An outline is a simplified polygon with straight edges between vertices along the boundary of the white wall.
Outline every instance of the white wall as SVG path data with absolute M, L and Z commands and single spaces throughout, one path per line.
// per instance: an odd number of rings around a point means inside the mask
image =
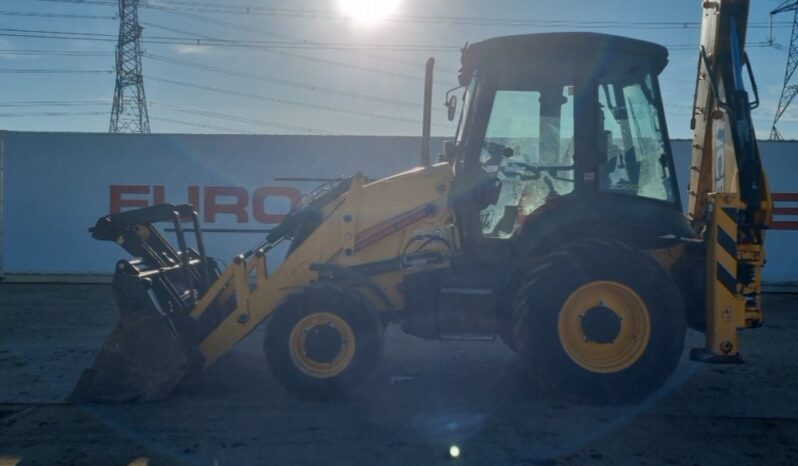
M 767 232 L 766 242 L 767 248 L 767 264 L 763 271 L 763 280 L 771 284 L 792 283 L 798 284 L 798 231 L 774 231 Z M 773 192 L 798 192 L 798 142 L 790 141 L 782 142 L 760 141 L 759 145 L 763 160 Z M 687 195 L 686 195 L 689 178 L 690 153 L 691 141 L 679 140 L 672 143 L 680 189 L 682 193 L 683 210 L 686 208 Z M 781 220 L 796 220 L 796 218 L 785 217 Z
M 119 135 L 72 133 L 42 133 L 2 132 L 2 231 L 0 272 L 10 278 L 23 274 L 109 274 L 115 262 L 125 254 L 115 243 L 93 241 L 86 229 L 120 202 L 129 206 L 152 204 L 160 199 L 174 203 L 186 203 L 192 193 L 198 196 L 208 252 L 225 261 L 259 242 L 278 214 L 286 213 L 291 197 L 316 186 L 318 182 L 292 182 L 275 180 L 284 177 L 328 178 L 360 171 L 374 178 L 401 171 L 417 164 L 420 144 L 418 138 L 394 137 L 194 135 Z M 798 143 L 765 143 L 760 144 L 775 192 L 798 192 Z M 770 232 L 768 239 L 769 264 L 764 273 L 768 281 L 798 281 L 798 250 L 795 246 L 798 232 Z M 682 190 L 686 190 L 689 142 L 676 140 L 674 148 Z M 269 257 L 273 266 L 282 258 L 283 250 Z M 441 146 L 441 140 L 433 141 L 433 155 Z
M 3 135 L 3 188 L 4 198 L 2 253 L 2 273 L 7 274 L 101 274 L 111 272 L 116 261 L 125 254 L 116 244 L 93 240 L 87 230 L 100 217 L 111 211 L 114 192 L 130 206 L 154 204 L 161 191 L 166 202 L 187 203 L 190 189 L 199 193 L 202 227 L 213 230 L 205 235 L 208 251 L 226 261 L 259 242 L 273 222 L 273 215 L 286 213 L 291 200 L 273 191 L 293 191 L 295 195 L 313 188 L 320 183 L 275 181 L 279 177 L 335 177 L 359 170 L 372 177 L 384 176 L 410 167 L 418 160 L 419 144 L 415 138 L 326 137 L 194 135 L 125 135 L 62 133 L 9 133 Z M 205 197 L 216 192 L 215 204 L 237 204 L 236 213 L 214 213 Z M 273 192 L 261 203 L 253 205 L 254 196 L 265 191 Z M 271 263 L 275 263 L 284 255 L 276 251 Z M 234 195 L 218 195 L 221 190 Z

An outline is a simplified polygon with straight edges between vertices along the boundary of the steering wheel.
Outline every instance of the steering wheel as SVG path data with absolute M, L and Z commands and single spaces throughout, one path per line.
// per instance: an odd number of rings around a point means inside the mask
M 525 169 L 527 168 L 521 165 L 526 165 L 524 164 L 511 162 L 504 166 L 500 166 L 499 171 L 506 177 L 517 177 L 523 181 L 533 180 L 537 180 L 541 178 L 541 173 Z M 522 169 L 520 170 L 513 170 L 514 166 Z
M 575 166 L 573 165 L 532 165 L 522 162 L 510 162 L 506 165 L 509 167 L 520 167 L 526 174 L 520 176 L 527 176 L 521 179 L 536 180 L 541 178 L 544 174 L 551 178 L 556 180 L 573 182 L 574 180 L 555 176 L 558 171 L 574 170 Z

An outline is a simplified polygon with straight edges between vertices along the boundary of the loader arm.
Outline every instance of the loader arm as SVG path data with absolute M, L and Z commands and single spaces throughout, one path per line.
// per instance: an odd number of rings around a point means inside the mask
M 237 305 L 233 312 L 212 331 L 198 346 L 206 368 L 231 349 L 242 339 L 268 318 L 282 300 L 295 289 L 304 284 L 312 282 L 316 278 L 316 274 L 311 268 L 312 263 L 329 261 L 336 255 L 342 253 L 343 244 L 336 242 L 327 242 L 326 247 L 321 250 L 304 251 L 300 254 L 290 254 L 276 271 L 271 275 L 267 275 L 266 257 L 263 251 L 256 251 L 253 260 L 248 262 L 244 256 L 237 256 L 231 265 L 203 297 L 191 314 L 193 318 L 199 319 L 222 293 L 229 289 L 233 291 Z M 349 185 L 349 191 L 344 202 L 336 202 L 330 208 L 329 215 L 343 208 L 352 209 L 361 195 L 365 178 L 358 173 Z M 340 224 L 328 221 L 312 234 L 329 238 L 341 238 Z M 252 289 L 249 284 L 249 275 L 254 268 L 257 272 L 256 286 Z
M 71 397 L 75 401 L 117 402 L 154 400 L 164 397 L 188 374 L 208 367 L 277 311 L 290 297 L 323 281 L 328 288 L 346 284 L 348 293 L 366 305 L 365 311 L 378 328 L 386 317 L 404 305 L 399 286 L 405 271 L 415 267 L 445 267 L 448 255 L 435 249 L 448 242 L 439 238 L 429 246 L 408 252 L 406 244 L 450 223 L 447 196 L 452 170 L 449 164 L 437 164 L 371 182 L 359 173 L 308 195 L 260 245 L 236 257 L 225 271 L 218 271 L 215 260 L 205 256 L 197 216 L 191 206 L 165 204 L 102 217 L 91 231 L 95 239 L 115 242 L 136 258 L 118 261 L 112 285 L 121 316 L 90 369 L 85 370 Z M 266 254 L 284 240 L 292 241 L 286 258 L 276 270 L 269 274 Z M 187 247 L 181 222 L 193 221 L 199 253 Z M 172 246 L 153 223 L 172 222 L 179 246 Z
M 269 317 L 287 297 L 308 284 L 320 281 L 336 274 L 369 296 L 375 311 L 388 312 L 403 307 L 402 295 L 396 291 L 402 275 L 398 269 L 396 260 L 443 265 L 445 257 L 433 251 L 424 251 L 397 255 L 399 249 L 414 234 L 412 230 L 425 221 L 442 224 L 449 214 L 446 199 L 436 187 L 444 186 L 451 174 L 450 165 L 442 164 L 419 172 L 429 174 L 395 183 L 388 179 L 380 181 L 399 187 L 394 204 L 412 206 L 408 209 L 400 208 L 393 214 L 383 207 L 380 194 L 366 194 L 367 179 L 359 173 L 352 178 L 347 193 L 326 207 L 323 220 L 304 242 L 288 256 L 276 271 L 267 276 L 264 254 L 255 254 L 253 267 L 241 255 L 201 300 L 191 316 L 200 320 L 206 308 L 216 300 L 216 294 L 228 289 L 235 290 L 236 309 L 197 345 L 207 367 L 231 349 Z M 253 268 L 257 270 L 257 285 L 250 289 L 247 277 Z M 357 271 L 366 268 L 372 272 L 363 274 Z M 375 273 L 376 267 L 387 271 Z M 374 275 L 380 275 L 380 280 L 374 280 Z M 370 213 L 377 213 L 369 221 Z
M 716 0 L 703 2 L 702 30 L 691 128 L 694 132 L 687 214 L 698 236 L 704 240 L 706 273 L 706 313 L 707 331 L 705 348 L 692 352 L 693 358 L 718 362 L 733 362 L 739 359 L 737 330 L 761 325 L 761 270 L 765 262 L 764 237 L 772 216 L 772 202 L 752 122 L 751 111 L 759 102 L 755 80 L 745 49 L 745 42 L 750 0 Z M 747 79 L 753 92 L 753 100 L 744 86 Z

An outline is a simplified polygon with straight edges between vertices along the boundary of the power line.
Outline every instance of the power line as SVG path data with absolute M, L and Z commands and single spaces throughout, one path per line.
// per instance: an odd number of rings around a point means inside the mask
M 154 58 L 177 64 L 234 75 L 300 88 L 317 90 L 355 98 L 359 98 L 413 108 L 417 108 L 417 105 L 397 100 L 365 95 L 356 93 L 309 85 L 283 80 L 276 79 L 254 74 L 234 71 L 187 61 L 158 56 L 154 56 Z M 234 91 L 178 82 L 173 80 L 163 80 L 158 77 L 153 79 L 169 83 L 202 89 L 260 99 L 284 104 L 363 116 L 417 124 L 416 120 L 389 115 L 385 115 L 339 108 L 266 97 Z M 96 72 L 109 73 L 113 71 L 90 70 L 45 69 L 0 70 L 0 72 L 19 73 L 46 73 L 50 74 L 63 73 L 83 73 Z M 54 50 L 37 50 L 36 53 L 48 54 L 53 53 L 62 53 Z M 21 51 L 15 53 L 25 53 Z
M 309 62 L 316 65 L 321 64 L 341 68 L 350 71 L 358 71 L 392 77 L 411 81 L 424 82 L 424 76 L 391 71 L 376 68 L 324 58 L 297 53 L 283 50 L 269 49 L 259 49 L 267 53 L 279 55 Z M 453 87 L 454 83 L 435 81 L 435 84 L 445 86 Z
M 16 11 L 0 10 L 0 16 L 23 17 L 31 17 L 59 19 L 78 19 L 101 20 L 116 20 L 117 18 L 113 16 L 85 15 L 50 13 Z
M 107 56 L 114 55 L 114 52 L 91 51 L 77 51 L 59 50 L 27 49 L 0 49 L 0 55 L 32 55 L 55 56 Z
M 0 36 L 7 37 L 17 37 L 37 39 L 56 40 L 88 41 L 95 42 L 117 42 L 113 35 L 107 34 L 76 33 L 72 32 L 54 31 L 19 30 L 19 29 L 0 28 Z
M 348 50 L 356 51 L 365 50 L 394 51 L 428 51 L 449 52 L 460 51 L 460 47 L 434 44 L 413 44 L 409 45 L 395 44 L 365 44 L 349 43 L 286 41 L 266 41 L 212 38 L 208 37 L 192 39 L 170 36 L 155 36 L 147 39 L 146 43 L 157 44 L 240 48 L 249 48 L 261 50 L 281 49 Z M 0 36 L 16 36 L 52 39 L 86 40 L 95 41 L 116 41 L 114 34 L 64 31 L 32 30 L 26 29 L 0 28 Z M 670 50 L 697 49 L 696 44 L 662 44 Z M 768 47 L 772 45 L 767 42 L 758 42 L 746 45 L 746 47 Z M 333 62 L 356 70 L 356 66 L 339 62 Z M 317 57 L 306 57 L 309 60 L 325 62 Z M 412 79 L 420 79 L 414 75 Z
M 159 61 L 227 75 L 252 79 L 273 84 L 334 95 L 358 99 L 362 99 L 415 109 L 419 108 L 418 104 L 383 97 L 373 96 L 321 86 L 306 84 L 245 72 L 194 62 L 152 54 L 145 54 L 146 57 Z M 191 34 L 191 32 L 183 31 L 166 27 L 162 27 L 176 32 Z M 442 110 L 436 108 L 435 110 L 440 112 Z M 149 26 L 161 27 L 152 24 Z
M 696 29 L 700 27 L 700 22 L 692 21 L 618 21 L 572 20 L 546 20 L 537 18 L 481 17 L 434 15 L 394 15 L 383 19 L 393 22 L 448 25 L 542 27 L 616 29 Z M 239 4 L 186 1 L 157 0 L 140 3 L 143 8 L 184 12 L 195 12 L 218 13 L 234 15 L 287 17 L 296 18 L 348 20 L 344 15 L 331 10 L 267 7 L 244 4 Z M 115 6 L 114 2 L 107 0 L 36 0 L 42 2 L 93 5 L 100 6 Z M 766 22 L 750 22 L 748 28 L 767 28 L 771 26 Z M 772 24 L 776 27 L 790 27 L 791 23 L 782 22 Z
M 93 70 L 71 69 L 0 69 L 0 73 L 11 74 L 110 74 L 114 72 L 111 70 Z
M 156 102 L 150 102 L 149 105 L 159 108 L 191 114 L 251 124 L 255 125 L 306 133 L 332 135 L 337 133 L 310 128 L 274 122 L 203 110 Z M 62 107 L 107 106 L 113 102 L 105 100 L 78 100 L 74 101 L 54 100 L 22 100 L 18 101 L 0 101 L 0 108 Z M 53 115 L 57 116 L 76 115 L 103 115 L 107 113 L 94 111 L 86 112 L 58 112 L 44 111 L 42 112 L 24 112 L 4 113 L 8 115 L 28 115 L 32 116 L 41 115 Z M 215 129 L 222 129 L 222 127 L 211 127 Z M 238 131 L 228 128 L 223 128 L 232 131 Z M 192 124 L 199 125 L 197 122 Z
M 182 37 L 166 36 L 155 36 L 147 39 L 147 43 L 174 45 L 194 45 L 218 47 L 233 47 L 263 49 L 273 48 L 282 49 L 300 49 L 347 50 L 416 51 L 431 51 L 448 52 L 460 50 L 455 46 L 450 46 L 430 44 L 413 44 L 409 45 L 397 44 L 368 44 L 346 43 L 287 41 L 265 41 L 234 39 L 206 38 L 200 39 L 187 39 Z M 104 41 L 118 41 L 114 34 L 64 31 L 56 31 L 32 29 L 0 28 L 3 36 L 12 36 L 57 39 Z
M 699 48 L 697 44 L 674 44 L 672 45 L 663 45 L 670 51 L 694 51 L 698 52 Z M 755 42 L 753 43 L 744 44 L 746 49 L 755 48 L 766 48 L 772 46 L 766 42 Z
M 149 119 L 157 121 L 170 123 L 205 129 L 210 129 L 227 133 L 238 134 L 250 134 L 254 135 L 259 133 L 236 129 L 229 128 L 215 125 L 205 124 L 176 119 L 153 116 Z
M 461 47 L 444 45 L 426 44 L 368 44 L 346 43 L 316 42 L 304 41 L 300 42 L 247 40 L 235 39 L 194 39 L 188 42 L 184 38 L 163 36 L 150 39 L 146 42 L 185 45 L 192 45 L 218 47 L 267 48 L 290 49 L 335 50 L 347 50 L 354 51 L 371 50 L 405 52 L 423 51 L 428 52 L 454 52 L 459 51 Z
M 151 104 L 156 107 L 177 111 L 190 114 L 221 119 L 274 128 L 314 134 L 324 134 L 328 135 L 336 133 L 309 128 L 261 120 L 210 111 L 160 103 Z
M 365 95 L 359 93 L 320 86 L 300 83 L 251 73 L 233 70 L 226 68 L 157 55 L 144 53 L 146 57 L 159 61 L 202 70 L 215 72 L 232 76 L 247 78 L 278 85 L 313 91 L 322 92 L 329 94 L 358 99 L 366 99 L 375 102 L 379 102 L 411 108 L 419 108 L 418 104 L 401 101 L 382 97 Z M 196 33 L 150 23 L 143 23 L 148 26 L 190 35 L 197 35 Z M 200 35 L 203 37 L 210 37 L 205 35 Z M 442 111 L 436 108 L 435 111 Z
M 5 35 L 12 35 L 12 33 L 20 34 L 39 35 L 47 35 L 60 36 L 56 38 L 84 40 L 93 40 L 116 41 L 116 35 L 105 33 L 95 33 L 66 31 L 57 31 L 33 29 L 4 28 L 0 28 L 0 30 L 9 34 L 2 34 Z
M 57 117 L 80 116 L 103 116 L 107 115 L 107 112 L 16 112 L 12 113 L 0 113 L 0 118 L 12 118 L 35 117 Z
M 371 102 L 376 102 L 415 109 L 419 108 L 419 104 L 388 98 L 363 94 L 293 81 L 280 79 L 258 74 L 241 71 L 179 59 L 149 53 L 145 53 L 144 57 L 158 61 L 231 76 L 245 78 L 282 86 L 340 96 L 356 99 L 367 100 Z
M 279 44 L 280 46 L 284 46 L 291 43 L 282 42 L 278 42 L 270 41 L 272 42 L 260 41 L 257 42 L 253 41 L 238 41 L 248 45 L 253 43 L 262 44 Z M 331 47 L 356 47 L 361 46 L 358 44 L 330 44 Z M 687 45 L 680 45 L 672 46 L 673 49 L 677 50 L 681 50 L 682 47 L 687 48 L 694 50 L 695 46 L 691 44 Z M 166 28 L 167 30 L 171 30 L 174 32 L 193 35 L 194 33 L 186 31 L 182 31 L 171 28 Z M 302 46 L 306 46 L 310 45 L 315 47 L 323 43 L 301 43 Z M 234 43 L 235 41 L 228 39 L 205 39 L 208 40 L 224 41 Z M 171 38 L 168 37 L 159 39 L 163 40 L 174 40 L 179 38 Z M 67 34 L 67 32 L 59 32 L 57 31 L 53 33 L 60 34 Z M 79 2 L 69 1 L 66 3 L 87 3 L 85 2 Z M 100 34 L 93 34 L 94 38 L 95 37 L 103 36 Z M 199 45 L 208 45 L 203 42 Z M 315 61 L 315 58 L 309 58 Z M 57 72 L 59 71 L 53 70 L 52 72 Z M 68 34 L 76 34 L 70 32 Z M 351 66 L 345 65 L 349 67 Z
M 83 101 L 6 101 L 4 102 L 0 101 L 0 107 L 6 108 L 21 107 L 62 107 L 85 106 L 90 106 L 107 105 L 111 104 L 111 101 L 97 100 L 87 100 Z
M 178 11 L 170 9 L 163 9 L 151 6 L 148 8 L 155 9 L 170 14 L 224 27 L 233 29 L 238 31 L 249 32 L 264 36 L 297 41 L 308 41 L 304 38 L 275 32 L 243 24 L 200 15 Z M 367 56 L 390 62 L 423 69 L 426 65 L 422 62 L 415 62 L 382 55 L 368 53 Z M 180 31 L 185 34 L 190 34 L 194 36 L 209 38 L 213 37 L 194 32 Z M 439 71 L 455 73 L 455 70 L 438 67 Z M 164 27 L 151 25 L 157 28 L 168 29 Z M 177 33 L 177 30 L 172 31 Z
M 332 59 L 310 56 L 289 52 L 264 49 L 266 53 L 276 54 L 317 64 L 321 63 L 327 65 L 345 68 L 350 71 L 354 70 L 383 75 L 416 81 L 424 81 L 420 75 L 412 75 L 359 65 L 348 62 L 337 61 Z M 304 38 L 278 33 L 260 28 L 210 17 L 167 9 L 160 10 L 173 15 L 228 28 L 238 31 L 251 32 L 265 36 L 297 41 L 306 41 Z M 387 61 L 415 67 L 422 68 L 425 64 L 374 54 L 365 54 L 365 55 Z M 172 29 L 172 32 L 178 32 L 208 39 L 216 39 L 212 36 L 191 32 Z M 439 85 L 452 87 L 456 84 L 434 81 Z M 456 70 L 447 69 L 439 67 L 438 70 L 454 74 Z M 157 28 L 168 29 L 162 26 L 150 25 Z
M 316 104 L 280 98 L 266 96 L 258 94 L 191 83 L 164 78 L 150 76 L 148 79 L 155 81 L 178 86 L 203 90 L 213 92 L 266 101 L 281 104 L 298 107 L 306 109 L 311 109 L 371 118 L 381 119 L 413 124 L 420 124 L 420 120 L 395 116 L 355 110 L 346 109 L 327 105 Z
M 35 0 L 40 2 L 57 3 L 79 4 L 84 5 L 90 5 L 105 6 L 114 7 L 118 5 L 118 3 L 110 0 Z
M 495 18 L 436 15 L 392 15 L 382 20 L 392 22 L 479 26 L 554 27 L 589 28 L 659 29 L 678 29 L 699 28 L 702 23 L 693 21 L 590 21 L 568 20 L 545 20 L 537 18 Z M 309 19 L 322 19 L 347 20 L 345 16 L 337 12 L 329 10 L 271 7 L 243 4 L 220 3 L 176 0 L 156 0 L 143 3 L 142 7 L 157 9 L 174 9 L 182 11 L 189 11 L 251 16 L 255 15 Z M 761 22 L 750 22 L 749 27 L 766 28 L 769 24 Z
M 187 31 L 184 29 L 179 29 L 149 22 L 142 22 L 141 24 L 149 28 L 159 29 L 204 40 L 220 41 L 226 39 L 220 39 L 193 31 Z M 419 68 L 424 67 L 421 63 L 404 60 L 397 58 L 368 53 L 364 55 L 407 66 L 411 66 Z M 308 44 L 312 48 L 324 48 L 313 45 L 321 42 L 315 42 L 305 39 L 297 38 L 281 34 L 278 36 L 290 38 L 303 44 L 302 49 Z M 448 69 L 439 67 L 437 71 L 443 71 L 456 73 L 456 70 Z M 279 44 L 295 45 L 297 42 L 275 42 Z M 196 44 L 197 46 L 205 45 L 205 42 Z M 352 46 L 354 51 L 361 52 L 361 51 Z M 364 47 L 372 47 L 369 45 L 364 45 Z M 255 31 L 261 31 L 256 28 Z
M 289 52 L 282 50 L 260 49 L 263 52 L 278 55 L 312 63 L 317 65 L 322 64 L 336 67 L 343 68 L 349 71 L 353 70 L 419 82 L 423 81 L 423 77 L 419 75 L 414 75 L 377 68 L 370 67 L 326 58 L 301 54 L 294 52 Z M 199 15 L 169 10 L 163 10 L 166 12 L 173 15 L 184 17 L 207 23 L 244 31 L 255 32 L 264 35 L 275 37 L 290 39 L 295 39 L 294 37 L 282 34 L 274 33 L 260 29 L 240 24 Z M 440 83 L 436 81 L 436 84 L 440 84 L 446 86 L 453 86 L 453 83 Z M 194 34 L 203 37 L 212 37 L 202 34 Z
M 389 99 L 319 86 L 299 83 L 246 72 L 236 71 L 225 68 L 183 60 L 152 54 L 146 54 L 147 57 L 164 62 L 197 69 L 256 80 L 273 84 L 314 91 L 324 92 L 330 94 L 359 99 L 367 99 L 372 101 L 413 108 L 418 108 L 418 105 L 393 99 Z M 314 108 L 355 114 L 398 121 L 405 121 L 417 123 L 416 121 L 385 115 L 353 111 L 325 106 L 315 106 Z M 300 105 L 307 108 L 308 104 L 280 99 L 267 98 L 268 100 L 291 105 Z M 149 25 L 163 28 L 177 33 L 194 34 L 194 33 L 177 29 L 149 24 Z M 177 83 L 170 80 L 173 85 Z M 222 90 L 216 88 L 217 92 Z M 181 85 L 188 85 L 187 82 Z
M 275 53 L 286 56 L 314 62 L 315 64 L 322 63 L 333 66 L 339 66 L 351 71 L 353 69 L 407 79 L 418 81 L 424 80 L 419 76 L 387 71 L 386 70 L 359 66 L 348 62 L 340 62 L 333 60 L 290 53 L 278 52 L 271 50 L 263 49 L 262 51 L 269 53 Z M 209 40 L 218 40 L 215 37 L 204 34 L 158 25 L 151 23 L 145 23 L 147 26 Z M 382 59 L 408 65 L 417 66 L 417 63 L 396 59 L 392 59 L 388 57 L 377 56 Z M 197 15 L 190 15 L 177 14 L 180 16 L 184 16 L 202 21 L 209 20 L 213 24 L 217 22 L 209 18 L 200 17 Z M 236 23 L 221 22 L 222 25 L 236 29 Z M 273 35 L 294 39 L 293 37 L 280 34 L 270 34 Z M 454 86 L 453 84 L 436 82 L 436 84 Z M 256 28 L 247 28 L 243 30 L 249 30 L 262 31 Z
M 150 28 L 159 29 L 180 34 L 187 35 L 194 38 L 198 37 L 197 33 L 191 31 L 187 31 L 179 29 L 166 26 L 159 25 L 149 22 L 141 22 L 142 26 L 146 28 Z
M 267 77 L 259 76 L 248 73 L 237 73 L 215 67 L 164 57 L 156 57 L 158 59 L 188 66 L 198 67 L 202 69 L 214 71 L 268 81 L 274 83 L 278 83 L 308 89 L 314 89 L 314 86 L 305 86 L 282 80 L 271 79 Z M 351 113 L 365 116 L 417 123 L 416 121 L 387 115 L 381 115 L 363 112 L 359 112 L 340 109 L 335 109 L 331 107 L 315 106 L 317 108 L 341 112 Z M 334 90 L 327 88 L 323 88 L 323 90 L 351 97 L 364 98 L 370 98 L 373 100 L 380 100 L 395 104 L 399 101 L 389 102 L 385 99 Z M 269 99 L 272 101 L 296 105 L 307 106 L 308 104 L 287 101 L 283 99 Z M 195 87 L 207 90 L 215 90 L 218 92 L 225 92 L 224 90 L 212 88 L 205 86 L 192 85 Z M 166 80 L 163 82 L 169 82 L 173 84 L 181 84 L 172 80 Z M 417 107 L 413 104 L 401 103 L 407 106 Z M 182 83 L 182 85 L 193 86 L 187 83 Z M 254 97 L 254 95 L 248 95 L 248 97 Z M 159 78 L 154 79 L 159 80 Z
M 173 15 L 180 16 L 212 24 L 220 25 L 242 31 L 253 32 L 263 35 L 277 38 L 293 40 L 297 39 L 296 37 L 284 34 L 268 31 L 264 29 L 218 19 L 186 12 L 169 9 L 163 9 L 156 7 L 150 6 L 147 8 L 157 10 L 168 13 Z

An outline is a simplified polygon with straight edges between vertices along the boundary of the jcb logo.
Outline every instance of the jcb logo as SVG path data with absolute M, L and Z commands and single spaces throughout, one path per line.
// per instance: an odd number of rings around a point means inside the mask
M 236 223 L 243 224 L 253 221 L 263 224 L 279 224 L 292 205 L 299 201 L 302 195 L 297 188 L 282 186 L 265 186 L 255 189 L 251 195 L 245 187 L 225 186 L 189 186 L 185 197 L 181 200 L 170 195 L 169 202 L 175 203 L 188 202 L 199 212 L 204 223 L 215 223 L 219 216 L 227 215 L 235 218 Z M 160 204 L 167 202 L 166 186 L 161 185 L 110 185 L 110 213 L 116 213 L 126 210 Z M 275 203 L 285 205 L 280 211 L 271 211 L 266 207 L 269 199 L 276 202 L 269 203 L 273 209 Z

